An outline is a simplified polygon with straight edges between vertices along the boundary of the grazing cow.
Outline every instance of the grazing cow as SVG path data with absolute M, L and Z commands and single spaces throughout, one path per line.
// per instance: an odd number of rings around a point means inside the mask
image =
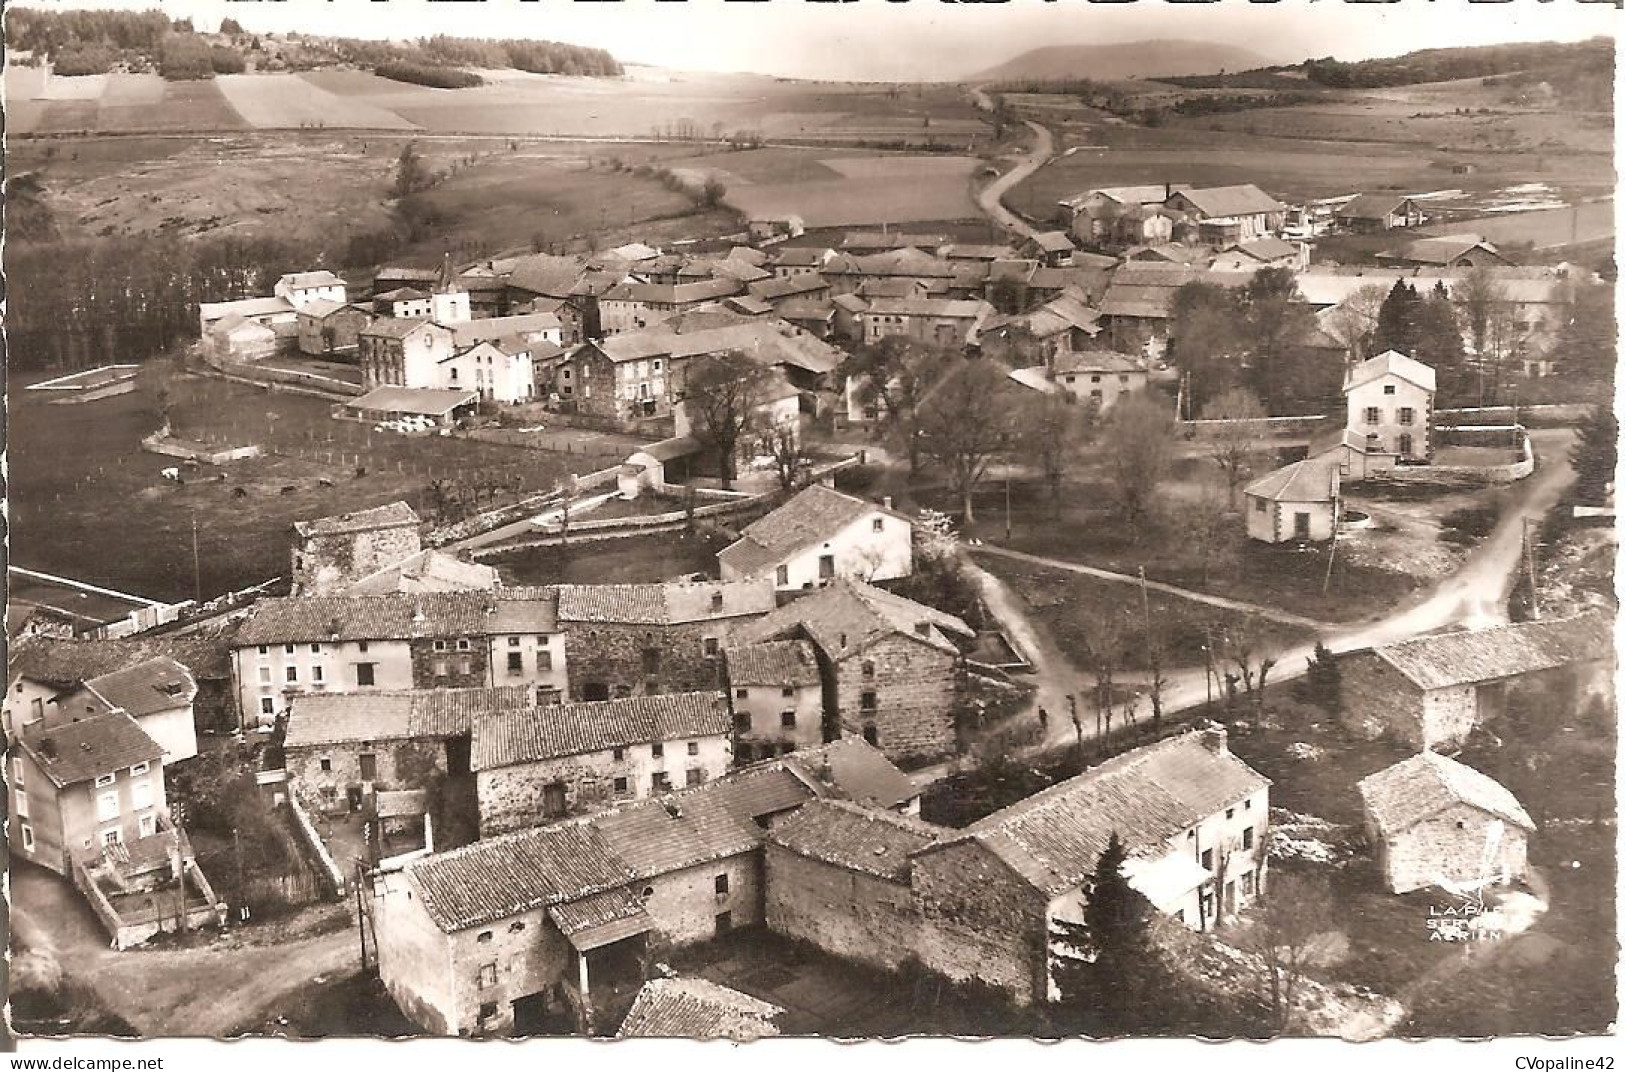
M 280 490 L 280 494 L 285 495 L 293 494 L 297 491 L 297 487 L 292 485 L 285 485 Z
M 161 476 L 165 479 L 178 481 L 180 472 L 179 467 L 171 467 L 161 470 Z
M 336 486 L 334 480 L 324 477 L 318 478 L 319 486 L 331 488 Z
M 233 498 L 244 499 L 248 497 L 248 491 L 242 486 L 233 487 L 232 494 Z

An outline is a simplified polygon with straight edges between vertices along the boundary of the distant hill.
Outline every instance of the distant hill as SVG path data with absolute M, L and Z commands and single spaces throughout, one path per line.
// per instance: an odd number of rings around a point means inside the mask
M 1198 75 L 1260 68 L 1269 64 L 1269 58 L 1239 46 L 1184 40 L 1152 40 L 1108 45 L 1057 45 L 1030 50 L 1004 63 L 967 77 L 967 81 L 1090 79 L 1099 82 L 1174 75 Z

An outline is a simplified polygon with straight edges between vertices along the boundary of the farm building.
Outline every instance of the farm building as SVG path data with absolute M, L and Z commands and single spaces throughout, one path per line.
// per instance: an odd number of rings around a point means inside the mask
M 617 478 L 617 487 L 623 499 L 635 499 L 647 488 L 662 493 L 686 478 L 691 460 L 703 452 L 703 446 L 698 440 L 687 437 L 672 437 L 646 446 L 633 452 L 622 466 Z
M 276 332 L 279 338 L 296 336 L 297 330 L 297 310 L 291 302 L 281 296 L 270 296 L 211 303 L 205 302 L 199 304 L 199 324 L 200 336 L 207 337 L 212 326 L 229 316 L 237 316 L 269 328 Z
M 1035 234 L 1028 239 L 1025 245 L 1025 252 L 1047 267 L 1064 267 L 1070 265 L 1076 246 L 1065 231 L 1050 231 Z
M 1429 750 L 1362 779 L 1357 785 L 1363 801 L 1366 830 L 1388 889 L 1397 895 L 1432 886 L 1472 892 L 1487 883 L 1507 885 L 1527 872 L 1527 841 L 1536 825 L 1510 791 L 1489 777 L 1457 761 Z
M 275 356 L 281 349 L 281 338 L 274 329 L 262 323 L 247 319 L 236 313 L 226 315 L 209 326 L 205 336 L 213 356 L 221 360 L 244 361 L 256 361 Z
M 327 595 L 342 589 L 421 552 L 420 519 L 405 501 L 399 501 L 370 509 L 298 522 L 293 525 L 295 541 L 292 553 L 292 590 L 295 595 Z
M 345 591 L 359 595 L 387 594 L 393 592 L 417 592 L 483 590 L 492 590 L 499 586 L 499 575 L 495 568 L 474 562 L 467 562 L 435 549 L 425 549 L 383 567 L 349 584 Z
M 297 309 L 302 310 L 314 301 L 325 301 L 342 304 L 347 301 L 347 283 L 327 269 L 286 274 L 280 277 L 273 287 L 273 295 L 284 299 Z
M 751 218 L 747 224 L 747 230 L 751 240 L 757 243 L 765 243 L 799 237 L 805 233 L 805 224 L 801 217 L 793 214 L 784 216 Z
M 429 320 L 377 318 L 358 334 L 358 358 L 363 374 L 363 387 L 369 390 L 382 385 L 414 389 L 441 387 L 439 363 L 451 355 L 455 346 L 454 335 L 450 328 Z
M 1163 203 L 1167 209 L 1185 214 L 1197 223 L 1200 237 L 1204 244 L 1215 245 L 1249 241 L 1274 234 L 1284 225 L 1287 208 L 1254 185 L 1244 184 L 1222 187 L 1175 189 Z
M 1505 710 L 1508 692 L 1530 685 L 1554 688 L 1559 698 L 1540 701 L 1568 712 L 1590 697 L 1612 701 L 1613 628 L 1611 620 L 1595 612 L 1565 619 L 1526 622 L 1424 637 L 1350 653 L 1341 657 L 1342 721 L 1354 733 L 1367 738 L 1391 737 L 1419 748 L 1456 747 L 1476 728 Z
M 450 427 L 463 417 L 473 414 L 478 407 L 480 395 L 475 390 L 414 388 L 384 385 L 370 389 L 367 393 L 344 404 L 344 409 L 357 419 L 366 422 L 393 420 L 405 417 L 425 417 L 442 427 Z
M 1271 236 L 1267 236 L 1227 247 L 1218 253 L 1208 266 L 1214 271 L 1251 272 L 1264 268 L 1281 268 L 1296 271 L 1307 267 L 1309 262 L 1308 247 Z
M 1366 233 L 1419 226 L 1426 220 L 1418 203 L 1411 198 L 1395 194 L 1361 194 L 1337 209 L 1333 216 L 1341 226 L 1354 233 Z
M 735 754 L 744 763 L 823 744 L 823 686 L 815 650 L 807 642 L 797 640 L 734 646 L 724 649 L 725 679 L 734 712 Z
M 1333 537 L 1338 519 L 1340 471 L 1336 463 L 1306 458 L 1269 473 L 1244 488 L 1246 529 L 1249 538 L 1268 543 L 1329 540 Z
M 1398 454 L 1382 449 L 1381 443 L 1373 443 L 1352 430 L 1340 427 L 1328 429 L 1316 434 L 1311 440 L 1306 460 L 1313 461 L 1323 460 L 1335 464 L 1343 484 L 1358 482 L 1371 474 L 1392 470 L 1398 461 Z
M 1172 238 L 1174 214 L 1162 208 L 1175 191 L 1184 187 L 1165 184 L 1094 189 L 1060 201 L 1059 210 L 1071 235 L 1086 245 L 1122 246 L 1168 241 Z
M 871 582 L 898 579 L 912 574 L 912 521 L 884 504 L 877 504 L 816 483 L 804 489 L 780 507 L 743 529 L 739 539 L 717 554 L 723 579 L 773 576 L 773 587 L 779 591 L 807 590 L 841 575 Z
M 1436 378 L 1434 368 L 1391 349 L 1348 369 L 1343 386 L 1347 411 L 1346 429 L 1365 439 L 1368 450 L 1394 454 L 1404 461 L 1427 461 L 1433 454 L 1431 429 Z
M 1509 265 L 1509 261 L 1492 245 L 1476 234 L 1461 234 L 1418 239 L 1395 250 L 1378 253 L 1375 257 L 1379 264 L 1392 267 L 1445 268 L 1464 268 Z
M 943 347 L 963 347 L 975 343 L 982 323 L 993 313 L 993 306 L 978 300 L 916 297 L 912 298 L 874 298 L 859 316 L 865 343 L 873 344 L 889 336 L 905 336 Z
M 676 1038 L 705 1040 L 722 1038 L 743 1042 L 781 1034 L 776 1020 L 785 1014 L 784 1009 L 704 978 L 667 977 L 647 981 L 639 991 L 617 1034 L 618 1038 Z
M 432 315 L 432 303 L 431 296 L 427 291 L 409 287 L 401 287 L 372 295 L 373 311 L 378 315 L 397 318 L 418 319 L 429 319 Z
M 1016 315 L 989 318 L 978 339 L 982 354 L 997 359 L 1018 360 L 1032 355 L 1016 353 L 1011 345 L 1013 336 L 1029 334 L 1038 347 L 1038 355 L 1047 365 L 1061 355 L 1090 349 L 1091 341 L 1102 332 L 1099 311 L 1089 306 L 1085 294 L 1070 287 L 1059 296 L 1030 311 Z
M 298 346 L 301 353 L 314 356 L 354 355 L 359 347 L 359 334 L 372 319 L 366 310 L 357 306 L 324 299 L 316 299 L 303 304 L 298 313 Z

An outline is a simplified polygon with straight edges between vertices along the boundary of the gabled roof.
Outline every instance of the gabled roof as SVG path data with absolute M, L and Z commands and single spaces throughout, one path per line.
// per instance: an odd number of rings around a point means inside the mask
M 1096 194 L 1125 205 L 1161 204 L 1169 196 L 1170 190 L 1179 191 L 1189 188 L 1178 184 L 1171 186 L 1159 183 L 1094 189 L 1060 200 L 1059 205 L 1077 208 Z
M 833 251 L 825 247 L 781 247 L 769 258 L 774 264 L 795 267 L 816 267 L 821 265 L 833 255 Z
M 538 254 L 522 259 L 514 266 L 507 279 L 509 287 L 555 298 L 563 298 L 571 295 L 587 273 L 589 267 L 579 258 Z
M 427 292 L 407 287 L 401 287 L 373 295 L 373 300 L 394 303 L 425 301 L 429 300 L 431 296 Z
M 1285 212 L 1286 207 L 1251 183 L 1230 186 L 1176 190 L 1174 195 L 1181 196 L 1206 218 Z
M 773 608 L 775 599 L 770 581 L 747 580 L 598 585 L 558 585 L 558 620 L 569 623 L 594 623 L 638 625 L 669 625 L 763 614 Z
M 1573 662 L 1605 659 L 1613 650 L 1613 624 L 1609 618 L 1594 612 L 1567 618 L 1507 624 L 1480 630 L 1469 630 L 1422 637 L 1371 649 L 1372 653 L 1424 690 L 1487 682 L 1556 668 Z
M 544 312 L 502 317 L 473 319 L 453 326 L 451 330 L 455 344 L 460 347 L 470 346 L 482 341 L 497 340 L 512 337 L 519 337 L 559 329 L 562 323 L 555 312 Z
M 420 523 L 420 518 L 405 501 L 397 501 L 377 507 L 305 521 L 294 521 L 295 532 L 302 538 L 307 538 L 347 534 L 394 527 L 415 526 Z
M 1360 780 L 1358 787 L 1368 811 L 1383 835 L 1392 837 L 1454 805 L 1465 804 L 1532 833 L 1535 823 L 1512 793 L 1493 779 L 1461 763 L 1431 751 L 1426 751 Z
M 309 693 L 294 696 L 290 702 L 285 747 L 294 749 L 377 741 L 437 739 L 469 734 L 478 717 L 495 712 L 520 710 L 533 706 L 534 696 L 527 685 L 446 689 L 378 691 L 347 693 Z
M 98 714 L 73 721 L 51 725 L 38 721 L 22 727 L 18 733 L 19 743 L 57 788 L 70 786 L 141 763 L 161 760 L 164 751 L 127 713 L 117 711 Z
M 1273 236 L 1267 236 L 1235 245 L 1229 248 L 1265 263 L 1272 261 L 1296 257 L 1298 253 L 1298 248 L 1291 243 Z
M 252 321 L 236 313 L 229 313 L 209 326 L 209 333 L 218 337 L 253 336 L 269 336 L 274 335 L 273 329 L 256 321 Z
M 135 718 L 188 706 L 196 696 L 197 688 L 196 681 L 186 667 L 172 658 L 160 656 L 130 667 L 88 679 L 83 683 L 83 687 L 109 710 L 122 710 Z
M 832 660 L 838 661 L 858 654 L 877 641 L 900 634 L 952 655 L 958 652 L 947 633 L 971 638 L 975 633 L 959 618 L 851 578 L 836 577 L 823 587 L 791 601 L 760 620 L 748 624 L 734 635 L 737 642 L 747 644 L 805 634 Z
M 840 365 L 846 356 L 830 345 L 794 329 L 776 318 L 729 315 L 734 322 L 682 332 L 670 330 L 669 323 L 644 331 L 624 333 L 607 338 L 596 344 L 599 351 L 616 364 L 665 355 L 677 360 L 738 350 L 764 366 L 787 365 L 816 374 L 827 373 Z
M 739 1042 L 780 1034 L 773 1020 L 785 1012 L 782 1008 L 703 978 L 662 978 L 646 982 L 639 991 L 617 1034 L 620 1038 L 643 1037 L 698 1039 L 728 1038 Z
M 980 299 L 957 299 L 922 297 L 873 297 L 862 316 L 887 315 L 963 319 L 973 319 L 991 312 L 993 307 Z
M 336 313 L 345 310 L 351 310 L 360 315 L 369 315 L 367 311 L 349 303 L 335 301 L 323 298 L 317 298 L 306 302 L 299 311 L 300 316 L 320 320 L 326 319 Z
M 1271 472 L 1248 484 L 1245 489 L 1246 495 L 1272 501 L 1298 503 L 1331 502 L 1337 498 L 1337 464 L 1329 459 L 1307 458 Z
M 773 278 L 759 280 L 748 285 L 748 291 L 751 296 L 770 302 L 796 295 L 811 293 L 829 289 L 830 283 L 816 272 L 791 277 Z
M 991 815 L 921 851 L 921 855 L 950 844 L 977 843 L 1038 889 L 1051 895 L 1079 886 L 1092 872 L 1114 832 L 1132 857 L 1162 856 L 1167 840 L 1269 786 L 1269 781 L 1224 747 L 1222 727 L 1190 731 L 1121 755 Z
M 426 549 L 363 577 L 350 585 L 347 590 L 350 594 L 369 595 L 405 592 L 474 590 L 496 589 L 500 577 L 493 567 L 465 561 L 435 549 Z
M 420 638 L 477 637 L 489 634 L 498 594 L 481 591 L 433 592 L 267 598 L 256 603 L 232 640 L 232 647 L 281 643 L 326 643 L 357 640 L 406 640 Z
M 637 744 L 725 736 L 731 731 L 732 717 L 725 695 L 717 692 L 694 692 L 633 697 L 615 700 L 560 704 L 484 716 L 474 721 L 472 770 L 480 771 L 591 753 Z
M 1129 356 L 1118 352 L 1105 350 L 1065 351 L 1056 356 L 1053 367 L 1056 374 L 1101 372 L 1114 373 L 1145 372 L 1144 364 Z
M 840 800 L 812 800 L 793 813 L 774 822 L 766 840 L 802 857 L 898 883 L 907 883 L 912 855 L 951 831 L 883 809 L 861 806 Z
M 744 285 L 740 280 L 730 277 L 672 284 L 624 282 L 612 288 L 600 297 L 604 301 L 624 301 L 660 305 L 677 305 L 712 301 L 739 294 Z
M 435 417 L 444 417 L 458 408 L 476 403 L 479 397 L 478 392 L 473 390 L 411 388 L 392 385 L 383 385 L 345 403 L 346 408 L 361 411 L 414 414 Z
M 1031 238 L 1032 243 L 1041 250 L 1048 253 L 1072 252 L 1076 247 L 1069 235 L 1062 231 L 1050 231 L 1035 234 Z
M 1475 249 L 1481 249 L 1499 257 L 1499 251 L 1481 236 L 1474 234 L 1461 234 L 1418 239 L 1407 244 L 1394 251 L 1387 251 L 1377 255 L 1379 260 L 1395 260 L 1435 265 L 1449 265 L 1457 259 Z
M 911 525 L 909 519 L 874 502 L 846 494 L 820 484 L 811 484 L 773 511 L 743 529 L 739 539 L 718 553 L 719 561 L 747 575 L 755 573 L 807 547 L 824 542 L 856 521 L 873 513 L 884 513 Z
M 205 322 L 212 322 L 233 314 L 249 318 L 279 314 L 295 314 L 295 308 L 286 298 L 279 296 L 267 296 L 220 302 L 200 302 L 200 319 Z
M 1393 452 L 1386 450 L 1366 437 L 1343 426 L 1336 426 L 1317 433 L 1311 439 L 1307 459 L 1311 460 L 1316 459 L 1329 452 L 1346 448 L 1363 455 L 1382 455 L 1395 456 Z
M 771 641 L 758 644 L 727 647 L 724 652 L 728 681 L 732 687 L 759 686 L 814 686 L 821 683 L 815 653 L 810 644 L 804 641 Z
M 955 260 L 993 261 L 1012 258 L 1016 256 L 1015 250 L 1007 245 L 956 243 L 941 248 L 938 253 L 944 259 Z
M 1401 211 L 1404 205 L 1413 202 L 1411 198 L 1401 194 L 1365 193 L 1357 196 L 1337 209 L 1334 215 L 1340 219 L 1362 219 L 1381 220 L 1393 213 Z
M 425 318 L 417 317 L 377 317 L 359 332 L 362 336 L 404 339 L 421 328 L 436 332 L 444 332 L 450 335 L 450 330 Z
M 228 679 L 231 673 L 229 653 L 223 643 L 203 637 L 148 636 L 98 640 L 83 640 L 36 636 L 11 645 L 8 655 L 8 672 L 12 681 L 22 678 L 67 689 L 93 678 L 113 673 L 154 658 L 168 657 L 186 667 L 193 677 L 216 681 Z
M 1346 377 L 1343 389 L 1346 393 L 1364 385 L 1391 375 L 1411 383 L 1431 393 L 1436 390 L 1436 373 L 1432 367 L 1396 351 L 1390 350 L 1369 359 L 1350 369 Z
M 846 736 L 814 748 L 801 749 L 773 761 L 798 775 L 819 791 L 820 796 L 852 801 L 859 804 L 884 808 L 897 808 L 920 797 L 920 788 L 878 749 L 857 736 Z
M 286 274 L 280 277 L 278 284 L 293 289 L 307 289 L 332 286 L 346 286 L 344 280 L 327 269 Z

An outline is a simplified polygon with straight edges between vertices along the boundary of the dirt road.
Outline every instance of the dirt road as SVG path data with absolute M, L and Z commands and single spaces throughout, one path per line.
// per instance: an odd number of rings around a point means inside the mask
M 1007 208 L 1002 201 L 1004 194 L 1029 177 L 1054 156 L 1054 142 L 1050 130 L 1032 121 L 1025 121 L 1025 125 L 1034 133 L 1034 147 L 1018 161 L 1014 167 L 990 183 L 976 194 L 977 205 L 991 219 L 1007 230 L 1028 238 L 1039 231 Z

